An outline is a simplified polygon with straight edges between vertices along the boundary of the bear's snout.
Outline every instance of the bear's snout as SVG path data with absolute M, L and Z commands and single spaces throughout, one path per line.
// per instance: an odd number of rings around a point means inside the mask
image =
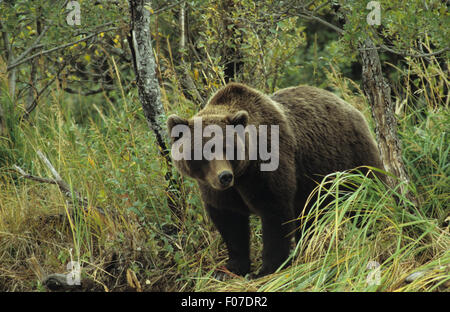
M 220 182 L 222 186 L 227 187 L 225 186 L 229 186 L 233 179 L 233 173 L 227 170 L 223 171 L 218 175 L 219 182 Z

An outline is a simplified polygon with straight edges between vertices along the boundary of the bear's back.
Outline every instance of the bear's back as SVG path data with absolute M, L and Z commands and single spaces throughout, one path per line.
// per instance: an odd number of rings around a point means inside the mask
M 323 89 L 305 85 L 295 87 L 291 87 L 279 90 L 272 95 L 271 99 L 280 104 L 287 115 L 292 114 L 305 120 L 317 121 L 324 117 L 333 118 L 327 122 L 344 122 L 346 116 L 355 114 L 359 115 L 360 113 L 350 105 L 332 93 Z
M 301 162 L 302 170 L 309 174 L 326 174 L 339 170 L 344 170 L 364 165 L 369 165 L 377 167 L 381 165 L 379 159 L 377 147 L 364 116 L 355 108 L 332 93 L 325 90 L 314 87 L 302 85 L 297 87 L 291 87 L 277 91 L 271 97 L 283 110 L 297 142 L 297 163 Z

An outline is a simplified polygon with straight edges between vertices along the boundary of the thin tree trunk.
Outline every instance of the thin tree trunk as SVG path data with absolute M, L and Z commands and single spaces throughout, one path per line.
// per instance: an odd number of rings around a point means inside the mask
M 2 30 L 2 38 L 4 47 L 7 64 L 8 68 L 15 61 L 13 52 L 11 44 L 9 42 L 9 38 L 8 34 L 1 23 L 0 21 L 0 27 Z M 15 68 L 9 71 L 8 72 L 8 82 L 10 98 L 11 98 L 14 103 L 16 84 L 16 70 Z
M 180 44 L 181 58 L 181 62 L 183 73 L 184 78 L 181 85 L 187 89 L 188 94 L 183 90 L 184 94 L 188 96 L 191 95 L 193 100 L 194 100 L 198 103 L 201 108 L 206 104 L 205 101 L 198 90 L 194 81 L 191 76 L 191 70 L 190 66 L 186 62 L 184 56 L 187 55 L 186 47 L 187 29 L 186 17 L 187 11 L 186 6 L 188 4 L 184 2 L 180 4 L 180 15 L 179 19 L 180 29 Z
M 151 42 L 150 23 L 150 14 L 151 0 L 129 0 L 131 17 L 131 27 L 128 40 L 131 50 L 139 97 L 149 127 L 155 135 L 159 150 L 165 160 L 167 167 L 165 178 L 168 182 L 167 193 L 169 207 L 180 220 L 183 215 L 179 198 L 179 186 L 172 174 L 172 165 L 167 144 L 168 140 L 168 136 L 165 129 L 165 114 L 161 98 L 161 94 L 156 73 L 156 63 Z
M 185 15 L 186 17 L 185 3 L 182 3 L 180 6 L 180 15 L 179 19 L 180 25 L 180 50 L 182 50 L 183 54 L 186 46 L 186 28 Z
M 9 72 L 8 71 L 8 75 L 9 93 L 11 98 L 13 102 L 15 102 L 16 80 L 16 73 L 17 73 L 16 69 L 14 69 Z
M 401 143 L 397 135 L 397 127 L 393 104 L 391 100 L 391 91 L 388 83 L 383 76 L 379 56 L 374 44 L 369 38 L 361 46 L 360 53 L 362 60 L 362 84 L 364 92 L 372 109 L 372 113 L 375 123 L 375 129 L 377 140 L 382 162 L 385 170 L 399 178 L 401 182 L 406 182 L 400 186 L 401 193 L 411 201 L 417 207 L 417 200 L 409 190 L 407 185 L 410 181 L 402 159 Z M 394 188 L 398 186 L 398 181 L 392 177 L 386 176 L 386 182 L 390 188 Z
M 4 112 L 1 101 L 0 104 L 0 137 L 8 135 L 7 134 L 6 120 L 5 117 Z
M 3 44 L 4 47 L 7 65 L 9 66 L 13 60 L 12 49 L 9 40 L 8 34 L 0 21 L 0 26 Z M 6 136 L 8 131 L 6 120 L 5 111 L 2 103 L 0 101 L 0 136 Z M 8 73 L 8 82 L 10 98 L 14 100 L 15 91 L 16 77 L 16 71 L 14 70 Z
M 39 60 L 38 58 L 35 58 L 30 61 L 30 86 L 28 92 L 27 106 L 27 110 L 31 107 L 32 107 L 34 100 L 37 96 L 37 92 L 38 88 L 37 83 L 37 68 Z M 42 24 L 40 20 L 40 17 L 37 17 L 36 24 L 36 29 L 38 37 L 41 35 L 42 31 Z M 39 10 L 40 12 L 40 7 Z
M 219 8 L 220 8 L 221 17 L 223 25 L 223 49 L 222 56 L 225 62 L 224 67 L 224 79 L 227 83 L 236 79 L 243 65 L 244 65 L 239 47 L 239 41 L 242 41 L 241 35 L 237 35 L 238 25 L 236 25 L 237 19 L 234 18 L 234 13 L 239 9 L 239 1 L 231 0 L 221 0 Z M 231 46 L 226 42 L 232 41 L 234 46 Z M 263 58 L 262 53 L 261 54 L 261 58 Z

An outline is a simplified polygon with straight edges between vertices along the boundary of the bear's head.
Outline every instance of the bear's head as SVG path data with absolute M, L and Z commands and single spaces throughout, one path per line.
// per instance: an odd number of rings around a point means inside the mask
M 172 144 L 172 158 L 175 165 L 180 172 L 195 179 L 201 184 L 205 184 L 217 190 L 224 190 L 233 186 L 236 177 L 240 176 L 248 165 L 248 159 L 246 134 L 242 131 L 247 125 L 249 116 L 247 112 L 242 110 L 233 113 L 223 114 L 211 114 L 197 115 L 190 119 L 185 119 L 175 115 L 168 116 L 167 125 Z

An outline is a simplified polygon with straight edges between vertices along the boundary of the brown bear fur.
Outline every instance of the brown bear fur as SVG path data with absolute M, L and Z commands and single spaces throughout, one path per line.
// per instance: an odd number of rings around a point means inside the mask
M 258 276 L 274 272 L 288 257 L 290 248 L 290 240 L 296 226 L 295 222 L 290 222 L 299 216 L 310 193 L 321 179 L 328 174 L 365 165 L 382 168 L 376 143 L 362 114 L 357 110 L 330 92 L 310 86 L 300 86 L 283 89 L 270 96 L 265 95 L 243 84 L 230 83 L 215 94 L 204 108 L 195 117 L 202 117 L 203 126 L 210 124 L 217 124 L 223 128 L 228 124 L 257 125 L 279 125 L 279 165 L 276 171 L 260 171 L 260 160 L 210 160 L 173 161 L 180 172 L 197 180 L 204 205 L 226 244 L 229 254 L 228 269 L 238 274 L 244 275 L 250 271 L 249 246 L 249 214 L 255 214 L 261 217 L 263 236 L 263 264 Z M 184 124 L 192 128 L 193 119 L 186 120 L 172 114 L 168 120 L 169 134 L 175 125 Z M 232 172 L 232 181 L 229 187 L 221 189 L 218 175 L 225 170 Z

